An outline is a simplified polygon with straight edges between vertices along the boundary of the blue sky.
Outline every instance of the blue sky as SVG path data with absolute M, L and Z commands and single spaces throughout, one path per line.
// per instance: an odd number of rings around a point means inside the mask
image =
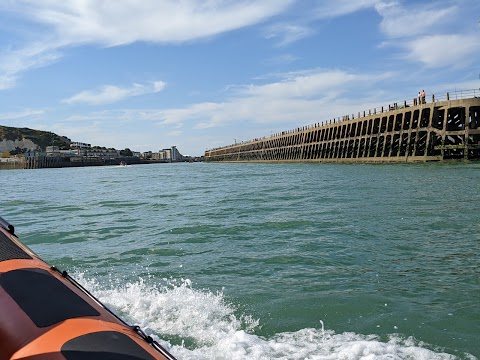
M 73 140 L 96 145 L 141 151 L 156 151 L 176 145 L 183 155 L 202 155 L 206 149 L 248 140 L 403 100 L 410 100 L 423 88 L 428 95 L 463 89 L 480 89 L 480 0 L 437 1 L 319 0 L 65 0 L 1 0 L 0 5 L 0 125 L 41 129 L 67 136 Z

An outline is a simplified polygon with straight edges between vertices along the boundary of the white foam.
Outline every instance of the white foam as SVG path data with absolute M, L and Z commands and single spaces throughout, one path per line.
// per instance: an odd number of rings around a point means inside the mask
M 404 359 L 433 360 L 452 360 L 458 358 L 449 354 L 437 352 L 427 349 L 410 337 L 405 339 L 392 335 L 388 342 L 383 342 L 375 335 L 361 335 L 353 333 L 336 334 L 333 330 L 325 330 L 322 320 L 320 329 L 308 328 L 295 332 L 280 333 L 270 338 L 263 338 L 253 333 L 259 322 L 248 316 L 236 316 L 234 307 L 226 302 L 222 293 L 194 290 L 190 280 L 173 281 L 165 279 L 154 287 L 150 285 L 150 279 L 122 285 L 114 284 L 102 286 L 94 280 L 86 278 L 83 274 L 74 275 L 81 283 L 110 308 L 120 314 L 127 322 L 138 325 L 155 338 L 178 359 L 192 359 L 265 360 L 269 359 L 296 360 L 304 359 L 315 360 L 332 360 L 336 359 L 351 360 L 400 360 Z M 173 345 L 159 339 L 156 335 L 186 340 Z M 477 358 L 464 354 L 471 359 Z

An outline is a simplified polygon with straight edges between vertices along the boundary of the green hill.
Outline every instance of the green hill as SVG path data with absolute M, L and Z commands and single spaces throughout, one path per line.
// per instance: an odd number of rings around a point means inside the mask
M 18 140 L 23 140 L 27 139 L 30 140 L 38 146 L 42 150 L 40 151 L 45 151 L 47 146 L 57 146 L 61 149 L 69 149 L 71 141 L 68 137 L 60 136 L 54 133 L 45 131 L 35 130 L 27 128 L 23 128 L 9 127 L 0 125 L 0 141 L 4 140 L 9 140 L 13 141 Z

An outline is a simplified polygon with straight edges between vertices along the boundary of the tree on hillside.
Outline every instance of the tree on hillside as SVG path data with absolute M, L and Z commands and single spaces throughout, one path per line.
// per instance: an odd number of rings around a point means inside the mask
M 133 156 L 133 152 L 128 148 L 123 149 L 125 150 L 120 150 L 120 155 L 123 156 L 129 157 Z
M 26 153 L 28 149 L 24 148 L 22 149 L 18 147 L 14 148 L 16 149 L 10 151 L 10 155 L 15 155 L 22 154 Z

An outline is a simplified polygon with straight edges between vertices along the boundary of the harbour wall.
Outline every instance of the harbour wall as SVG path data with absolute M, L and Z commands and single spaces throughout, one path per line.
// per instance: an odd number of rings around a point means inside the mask
M 49 156 L 35 155 L 37 156 L 4 158 L 0 160 L 0 170 L 15 169 L 29 169 L 52 168 L 74 167 L 95 166 L 118 165 L 122 162 L 129 164 L 140 164 L 141 162 L 139 158 L 126 158 L 104 159 L 96 157 L 72 157 L 68 158 L 57 156 Z
M 252 140 L 219 148 L 212 149 L 205 151 L 205 161 L 235 162 L 358 162 L 379 163 L 402 162 L 418 162 L 452 160 L 480 160 L 480 97 L 480 90 L 471 90 L 459 96 L 455 95 L 455 99 L 448 93 L 441 99 L 432 95 L 430 103 L 415 99 L 409 103 L 405 102 L 358 113 L 357 117 L 349 115 L 340 118 L 279 133 L 266 138 Z

